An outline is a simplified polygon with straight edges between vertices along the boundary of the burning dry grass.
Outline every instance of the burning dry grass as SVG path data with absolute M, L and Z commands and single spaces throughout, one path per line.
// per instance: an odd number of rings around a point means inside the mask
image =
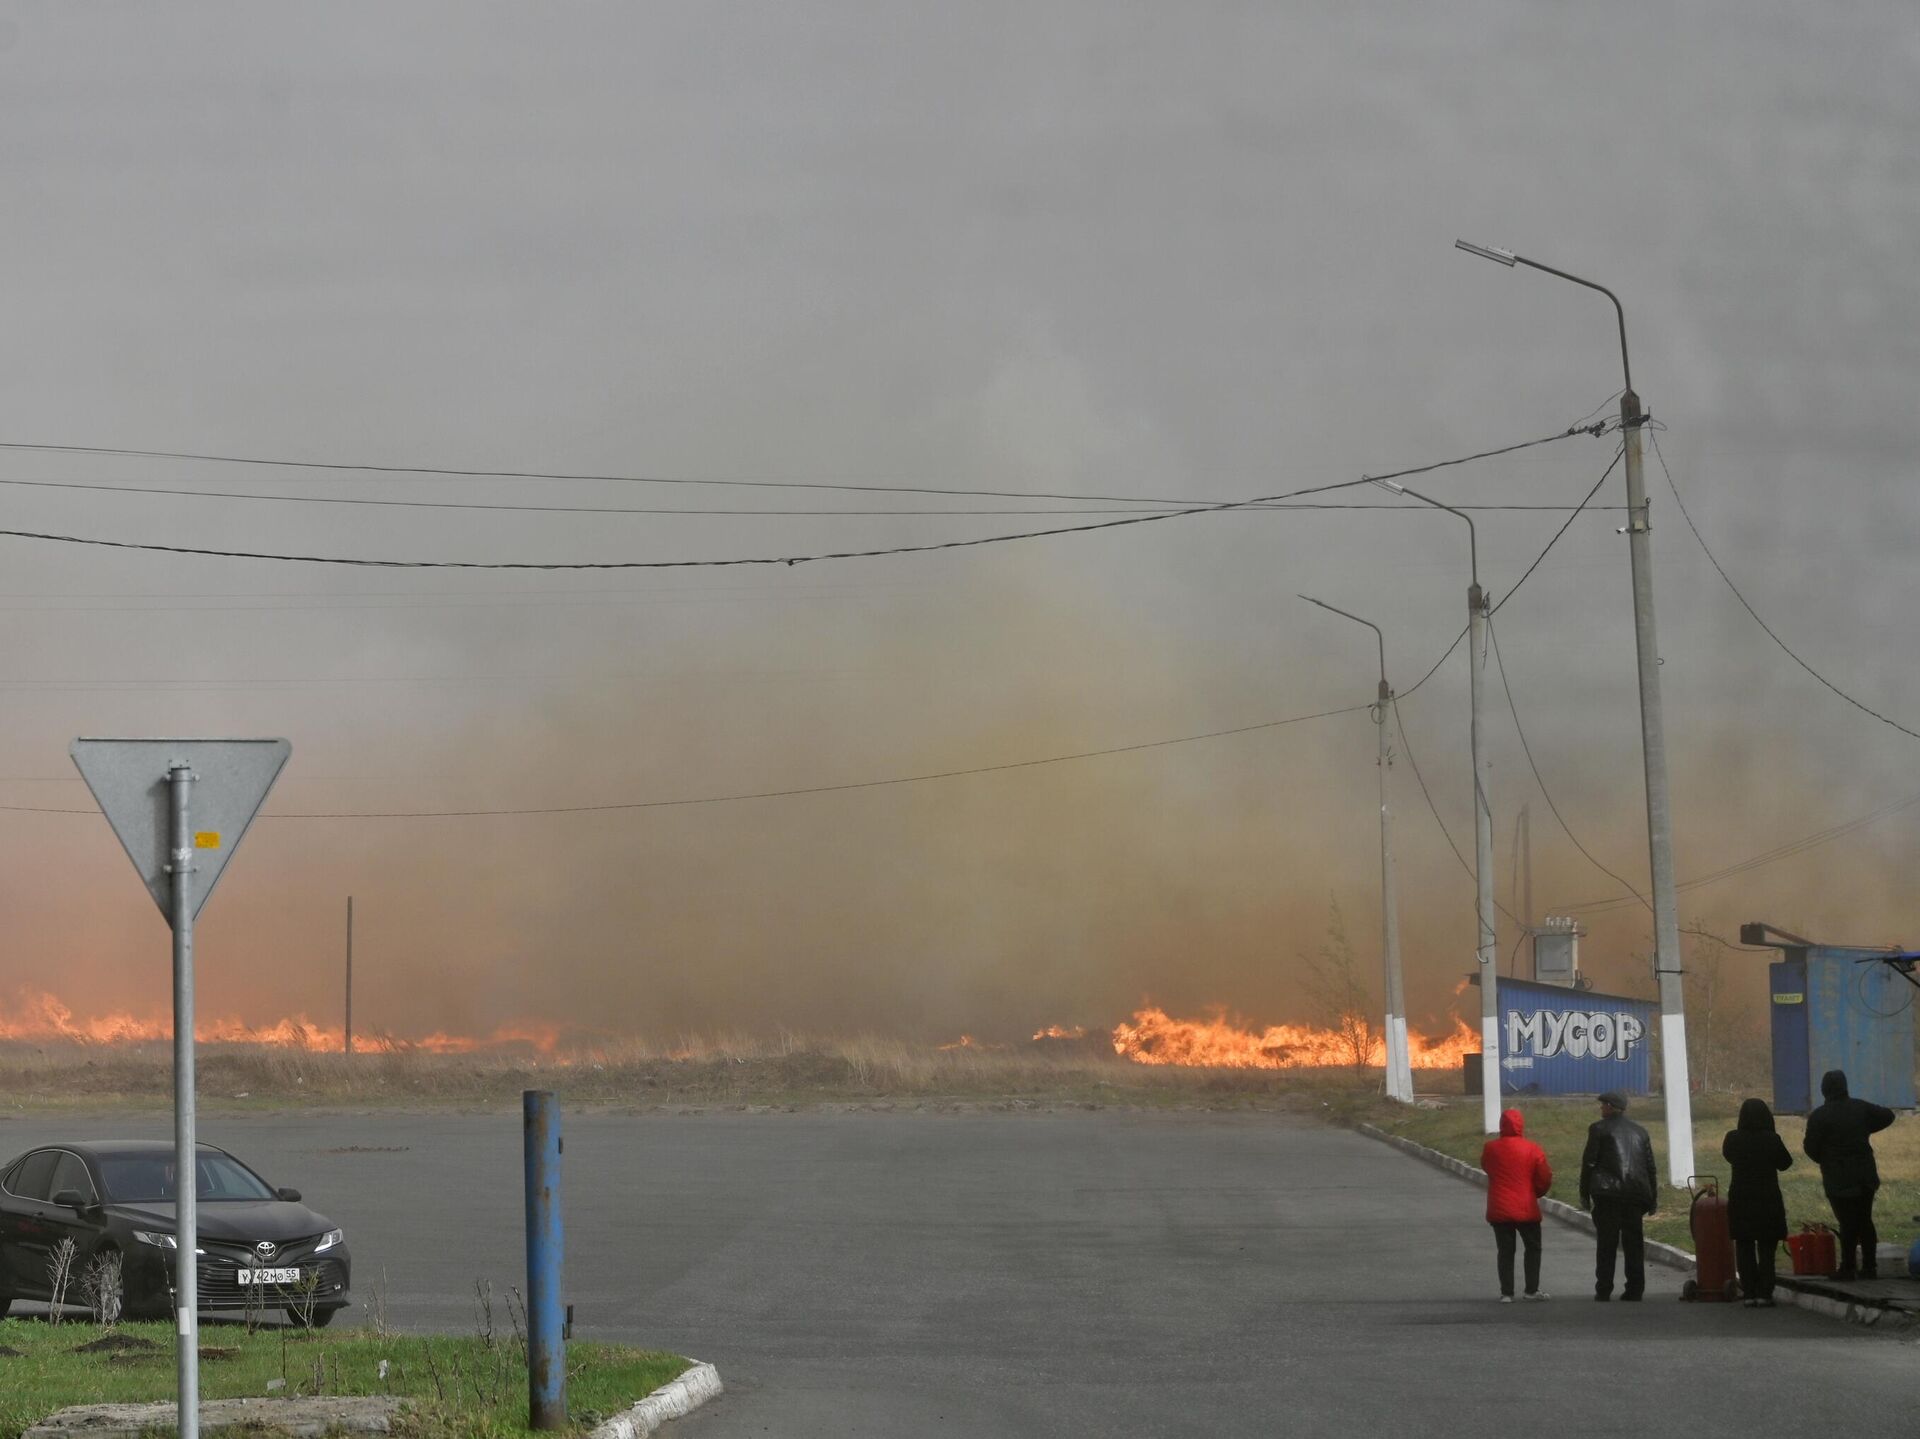
M 661 1045 L 527 1018 L 475 1035 L 359 1036 L 354 1056 L 344 1054 L 344 1034 L 296 1015 L 261 1025 L 234 1018 L 197 1023 L 201 1097 L 212 1102 L 494 1102 L 534 1083 L 592 1102 L 643 1105 L 925 1100 L 1168 1104 L 1275 1101 L 1322 1089 L 1362 1089 L 1377 1082 L 1378 1037 L 1366 1021 L 1353 1016 L 1332 1030 L 1292 1025 L 1250 1026 L 1215 1007 L 1205 1018 L 1177 1018 L 1150 1004 L 1112 1028 L 1051 1024 L 1029 1034 L 987 1040 L 965 1035 L 939 1045 L 873 1037 L 821 1040 L 784 1032 L 771 1039 L 745 1034 L 689 1035 Z M 19 1103 L 163 1101 L 171 1091 L 170 1025 L 163 1017 L 79 1013 L 52 993 L 26 989 L 0 1012 L 0 1086 Z M 1446 1037 L 1409 1036 L 1415 1068 L 1454 1072 L 1476 1036 L 1457 1021 Z
M 558 1060 L 524 1049 L 453 1055 L 399 1048 L 354 1056 L 275 1045 L 213 1044 L 201 1046 L 197 1059 L 201 1103 L 214 1106 L 506 1104 L 530 1087 L 552 1088 L 575 1103 L 636 1107 L 930 1103 L 1293 1108 L 1379 1084 L 1378 1070 L 1209 1068 L 1129 1063 L 1097 1032 L 1090 1036 L 942 1046 L 872 1036 L 830 1041 L 785 1034 L 770 1041 L 743 1036 L 686 1036 L 660 1046 L 630 1041 L 587 1049 Z M 103 1104 L 166 1105 L 172 1092 L 169 1045 L 0 1045 L 0 1090 L 15 1107 L 97 1107 Z

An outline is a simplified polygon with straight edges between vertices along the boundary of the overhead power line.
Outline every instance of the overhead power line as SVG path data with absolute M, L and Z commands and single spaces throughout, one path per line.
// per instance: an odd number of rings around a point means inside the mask
M 1261 731 L 1369 709 L 1367 703 L 1348 706 L 1208 732 L 1025 760 L 861 781 L 673 799 L 577 805 L 482 809 L 367 812 L 265 811 L 260 818 L 280 820 L 331 820 L 460 818 L 600 813 L 683 807 L 813 795 L 885 787 L 1010 771 L 1135 752 Z M 36 813 L 94 814 L 94 809 L 7 805 L 0 809 Z
M 1625 449 L 1617 448 L 1610 463 L 1579 503 L 1573 507 L 1566 520 L 1497 604 L 1490 609 L 1489 616 L 1495 614 L 1516 595 L 1581 514 L 1600 507 L 1592 506 L 1591 501 L 1620 462 Z M 1399 693 L 1401 698 L 1409 697 L 1431 678 L 1466 638 L 1470 628 L 1464 625 L 1447 649 L 1415 683 Z
M 1821 673 L 1791 647 L 1757 612 L 1709 548 L 1687 509 L 1664 459 L 1656 433 L 1653 437 L 1653 447 L 1684 520 L 1709 561 L 1745 610 L 1776 645 L 1808 674 L 1833 693 L 1860 711 L 1906 735 L 1920 739 L 1920 732 L 1874 709 L 1840 687 Z
M 1651 911 L 1651 905 L 1632 883 L 1597 859 L 1581 841 L 1564 818 L 1537 765 L 1520 719 L 1494 626 L 1489 622 L 1488 627 L 1495 659 L 1516 731 L 1535 781 L 1552 814 L 1576 849 L 1593 865 L 1625 888 L 1631 896 Z
M 519 808 L 365 812 L 267 812 L 262 818 L 291 819 L 406 819 L 500 817 L 639 810 L 788 797 L 891 786 L 1005 771 L 1185 744 L 1284 726 L 1371 708 L 1362 704 L 1197 734 L 1029 760 L 848 783 L 668 800 L 653 800 L 578 806 L 543 806 Z M 44 806 L 0 805 L 0 811 L 39 813 L 88 814 L 93 810 Z M 1422 685 L 1460 644 L 1459 636 L 1408 693 Z M 1542 551 L 1521 578 L 1520 584 L 1536 570 L 1548 551 Z M 1451 847 L 1453 842 L 1436 809 L 1432 811 Z M 1549 551 L 1565 531 L 1564 524 L 1547 546 Z M 1396 723 L 1401 723 L 1403 743 L 1406 739 L 1396 702 Z M 1466 462 L 1446 461 L 1429 468 Z M 1410 764 L 1413 760 L 1410 744 L 1406 746 Z M 1370 478 L 1350 483 L 1372 483 Z
M 1430 812 L 1457 861 L 1470 878 L 1474 876 L 1473 868 L 1465 859 L 1442 818 L 1420 771 L 1401 715 L 1396 697 L 1392 702 L 1395 724 L 1401 738 L 1402 746 Z M 1494 903 L 1501 913 L 1517 924 L 1525 923 L 1496 899 Z
M 393 477 L 602 482 L 651 485 L 808 490 L 860 493 L 917 494 L 939 496 L 1115 502 L 1190 503 L 1184 500 L 1137 501 L 1139 497 L 972 489 L 939 486 L 766 479 L 681 477 L 604 472 L 484 468 L 329 461 L 141 448 L 17 442 L 0 442 L 0 450 L 154 459 L 319 472 L 372 474 Z M 1615 422 L 1592 423 L 1592 411 L 1552 440 L 1580 433 L 1600 433 Z M 1529 441 L 1488 452 L 1482 458 L 1517 451 L 1545 441 Z
M 1087 524 L 910 545 L 789 555 L 638 561 L 489 561 L 368 558 L 228 549 L 118 540 L 15 529 L 0 529 L 0 535 L 56 543 L 195 556 L 379 568 L 525 571 L 674 569 L 782 565 L 882 557 L 960 549 L 1103 530 L 1235 510 L 1427 473 L 1560 441 L 1578 434 L 1599 434 L 1605 424 L 1596 424 L 1468 455 L 1433 462 L 1385 474 L 1314 486 L 1240 501 L 1197 505 L 1158 513 L 1138 514 Z
M 1683 892 L 1706 887 L 1828 844 L 1895 814 L 1920 805 L 1920 793 L 1889 803 L 1867 813 L 1791 840 L 1722 868 L 1678 883 L 1676 889 Z M 1626 895 L 1558 907 L 1571 912 L 1597 913 L 1631 904 L 1635 901 Z
M 423 510 L 550 514 L 673 516 L 750 519 L 754 518 L 989 517 L 1170 513 L 1198 504 L 1236 507 L 1247 512 L 1272 513 L 1286 510 L 1423 512 L 1419 504 L 1389 501 L 1366 503 L 1341 502 L 1269 503 L 1139 497 L 1123 501 L 1129 508 L 1117 508 L 1118 498 L 1091 496 L 1073 508 L 993 508 L 785 509 L 759 508 L 557 505 L 264 493 L 157 486 L 0 477 L 0 486 L 132 496 L 182 497 L 251 502 L 401 508 Z M 1453 508 L 1480 512 L 1562 512 L 1566 506 L 1531 503 L 1457 505 Z M 947 493 L 996 497 L 990 492 L 952 491 Z M 1052 500 L 1060 497 L 1035 495 L 1030 498 Z

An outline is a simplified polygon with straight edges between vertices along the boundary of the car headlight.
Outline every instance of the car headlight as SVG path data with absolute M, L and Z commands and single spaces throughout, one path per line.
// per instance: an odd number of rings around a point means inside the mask
M 141 1243 L 168 1250 L 178 1250 L 177 1238 L 171 1234 L 133 1230 L 134 1238 Z
M 338 1227 L 325 1233 L 318 1241 L 313 1252 L 317 1254 L 330 1249 L 344 1242 L 344 1231 Z

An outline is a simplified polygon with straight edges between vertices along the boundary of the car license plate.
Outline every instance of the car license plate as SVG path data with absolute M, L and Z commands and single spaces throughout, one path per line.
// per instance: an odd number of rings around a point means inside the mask
M 296 1267 L 284 1268 L 269 1268 L 241 1269 L 237 1270 L 237 1283 L 242 1286 L 274 1285 L 279 1284 L 299 1284 L 301 1271 Z

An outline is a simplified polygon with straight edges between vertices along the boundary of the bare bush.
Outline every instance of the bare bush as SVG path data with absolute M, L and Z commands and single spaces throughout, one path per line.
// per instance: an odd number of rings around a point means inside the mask
M 81 1290 L 95 1322 L 104 1327 L 114 1327 L 122 1317 L 123 1299 L 123 1258 L 118 1250 L 102 1250 L 89 1262 L 81 1278 Z
M 1376 1007 L 1371 990 L 1360 977 L 1338 902 L 1331 902 L 1327 935 L 1318 953 L 1301 955 L 1306 972 L 1306 990 L 1325 1026 L 1335 1032 L 1344 1057 L 1356 1071 L 1375 1064 L 1381 1041 L 1380 1029 L 1371 1019 Z
M 50 1322 L 57 1325 L 61 1320 L 62 1311 L 73 1278 L 78 1252 L 75 1242 L 70 1238 L 62 1238 L 53 1248 L 47 1263 L 50 1292 Z
M 320 1290 L 323 1282 L 323 1271 L 315 1266 L 288 1292 L 287 1316 L 301 1329 L 310 1330 L 314 1328 Z
M 371 1288 L 367 1310 L 367 1326 L 376 1338 L 385 1340 L 391 1333 L 387 1304 L 387 1292 L 388 1284 L 386 1272 L 383 1266 L 380 1278 Z

